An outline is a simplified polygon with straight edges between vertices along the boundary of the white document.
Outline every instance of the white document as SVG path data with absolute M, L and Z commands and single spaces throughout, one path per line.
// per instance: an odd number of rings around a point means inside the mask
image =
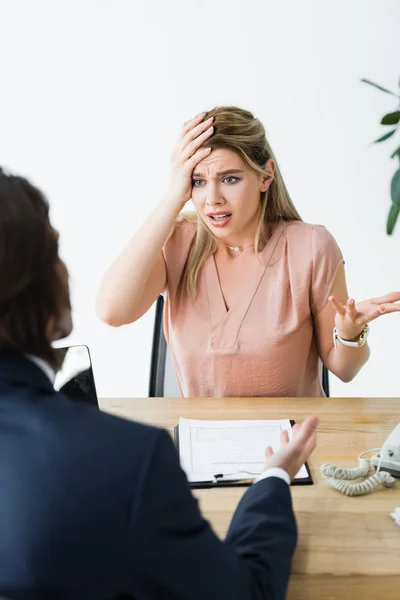
M 209 421 L 180 418 L 179 423 L 179 446 L 180 462 L 190 482 L 212 482 L 218 479 L 225 481 L 229 480 L 252 479 L 264 471 L 266 462 L 265 453 L 267 446 L 271 446 L 276 452 L 280 445 L 280 432 L 287 429 L 290 437 L 292 428 L 289 420 L 249 420 Z M 303 465 L 297 474 L 295 479 L 308 478 L 307 468 Z

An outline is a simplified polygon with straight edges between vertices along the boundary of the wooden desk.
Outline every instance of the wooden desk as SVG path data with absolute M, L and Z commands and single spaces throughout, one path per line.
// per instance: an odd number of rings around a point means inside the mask
M 300 422 L 309 414 L 317 414 L 320 418 L 317 448 L 309 462 L 315 485 L 291 487 L 299 530 L 299 542 L 293 562 L 288 598 L 299 600 L 317 599 L 388 600 L 400 599 L 400 529 L 389 516 L 396 506 L 400 506 L 400 479 L 392 489 L 380 489 L 371 495 L 349 498 L 330 488 L 320 474 L 320 466 L 327 462 L 350 468 L 358 465 L 357 457 L 362 451 L 380 446 L 400 420 L 400 399 L 381 398 L 361 399 L 301 399 L 244 398 L 226 399 L 105 399 L 100 401 L 101 408 L 114 414 L 167 428 L 171 433 L 180 416 L 201 419 L 269 419 L 292 418 Z M 201 509 L 219 536 L 224 537 L 235 508 L 245 488 L 226 488 L 221 489 L 195 490 Z

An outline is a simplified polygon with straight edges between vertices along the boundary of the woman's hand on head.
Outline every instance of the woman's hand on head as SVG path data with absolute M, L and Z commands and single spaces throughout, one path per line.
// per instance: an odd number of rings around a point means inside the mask
M 185 124 L 173 151 L 171 162 L 171 172 L 170 183 L 167 195 L 169 199 L 177 202 L 181 209 L 191 199 L 192 193 L 192 176 L 195 166 L 210 154 L 212 148 L 199 148 L 213 134 L 214 130 L 212 126 L 212 118 L 204 120 L 205 115 L 201 114 Z
M 359 336 L 365 325 L 385 314 L 396 312 L 400 312 L 400 292 L 392 292 L 384 296 L 370 299 L 357 303 L 352 299 L 348 299 L 346 303 L 342 304 L 335 296 L 330 296 L 329 300 L 336 312 L 335 319 L 335 324 L 339 336 L 344 339 L 351 340 Z

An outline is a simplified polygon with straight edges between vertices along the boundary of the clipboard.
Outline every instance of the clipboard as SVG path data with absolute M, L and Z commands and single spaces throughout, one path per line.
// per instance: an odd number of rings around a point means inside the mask
M 208 481 L 202 482 L 188 482 L 190 488 L 195 489 L 230 487 L 249 487 L 252 483 L 240 481 L 241 482 L 229 480 L 223 481 L 222 480 L 217 482 Z M 302 485 L 312 485 L 314 484 L 307 461 L 304 465 L 307 472 L 307 477 L 296 479 L 291 482 L 291 486 Z M 179 457 L 179 427 L 177 424 L 174 428 L 174 433 L 173 440 Z M 293 428 L 295 422 L 291 418 L 290 423 Z

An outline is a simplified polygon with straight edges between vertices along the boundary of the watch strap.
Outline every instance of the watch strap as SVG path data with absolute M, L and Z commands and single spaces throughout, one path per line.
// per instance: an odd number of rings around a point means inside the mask
M 335 349 L 338 341 L 343 345 L 349 347 L 356 347 L 354 348 L 362 347 L 365 343 L 367 339 L 369 331 L 369 326 L 367 323 L 356 341 L 352 341 L 346 340 L 340 337 L 337 332 L 337 328 L 335 326 L 333 332 L 333 338 Z

